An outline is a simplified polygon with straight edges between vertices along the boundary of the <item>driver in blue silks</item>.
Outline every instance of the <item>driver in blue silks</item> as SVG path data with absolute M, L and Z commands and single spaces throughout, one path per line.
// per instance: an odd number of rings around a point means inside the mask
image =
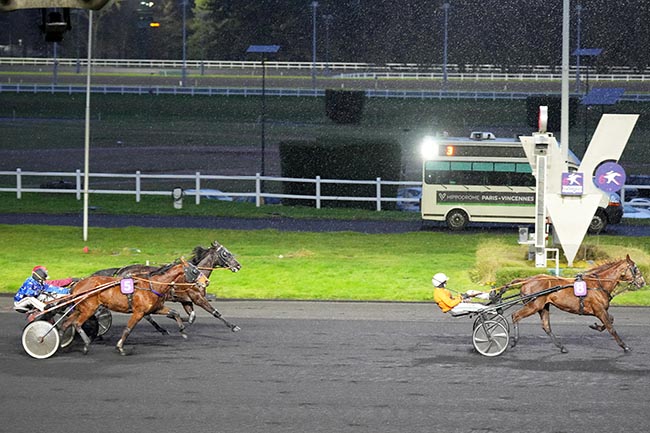
M 14 297 L 14 310 L 21 312 L 26 312 L 32 306 L 42 310 L 45 308 L 45 301 L 50 300 L 62 295 L 66 295 L 70 293 L 69 289 L 55 285 L 46 283 L 48 275 L 47 269 L 43 266 L 35 266 L 32 271 L 32 275 L 26 279 Z

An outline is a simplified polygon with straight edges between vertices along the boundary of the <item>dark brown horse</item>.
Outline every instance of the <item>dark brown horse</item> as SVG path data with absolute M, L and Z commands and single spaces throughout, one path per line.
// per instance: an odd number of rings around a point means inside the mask
M 219 268 L 224 268 L 236 273 L 241 269 L 241 265 L 228 249 L 215 240 L 208 249 L 199 246 L 195 247 L 190 262 L 195 265 L 209 278 L 213 270 Z M 207 299 L 205 289 L 201 290 L 194 286 L 186 286 L 182 288 L 176 288 L 170 292 L 170 301 L 181 303 L 189 317 L 187 322 L 193 323 L 196 316 L 193 305 L 198 305 L 216 318 L 220 320 L 234 332 L 239 331 L 240 328 L 224 319 L 219 311 L 214 308 Z M 142 276 L 157 269 L 156 267 L 138 264 L 117 268 L 106 269 L 95 272 L 92 276 L 103 275 L 117 277 Z M 161 333 L 168 334 L 166 330 L 158 325 L 148 314 L 145 318 Z
M 519 310 L 512 314 L 512 321 L 514 328 L 513 347 L 517 344 L 519 336 L 518 321 L 535 313 L 539 313 L 544 331 L 549 335 L 554 343 L 564 353 L 568 352 L 551 330 L 549 306 L 553 305 L 564 311 L 575 314 L 596 316 L 601 322 L 601 326 L 596 323 L 592 328 L 601 331 L 607 329 L 624 351 L 628 353 L 630 349 L 618 335 L 613 326 L 613 318 L 608 311 L 611 299 L 616 295 L 626 290 L 632 290 L 645 286 L 645 281 L 634 261 L 627 255 L 625 259 L 607 263 L 591 269 L 580 277 L 586 284 L 588 293 L 584 296 L 575 296 L 574 291 L 575 278 L 564 278 L 547 275 L 540 275 L 514 281 L 503 287 L 520 286 L 520 295 L 525 299 L 524 306 Z M 559 289 L 539 296 L 533 295 L 553 288 Z M 622 282 L 628 283 L 622 289 L 616 290 Z
M 84 353 L 88 353 L 90 338 L 86 335 L 81 326 L 101 305 L 113 311 L 132 314 L 116 346 L 117 350 L 122 354 L 126 354 L 123 348 L 124 342 L 138 322 L 147 314 L 166 314 L 176 320 L 182 333 L 184 325 L 178 313 L 164 306 L 164 301 L 173 287 L 197 286 L 200 290 L 204 290 L 209 281 L 199 269 L 181 258 L 180 263 L 168 265 L 148 274 L 146 279 L 141 277 L 133 278 L 132 282 L 133 292 L 130 297 L 122 292 L 122 278 L 99 276 L 93 276 L 80 280 L 72 290 L 72 295 L 81 301 L 76 305 L 75 310 L 62 326 L 64 330 L 73 325 L 84 341 Z

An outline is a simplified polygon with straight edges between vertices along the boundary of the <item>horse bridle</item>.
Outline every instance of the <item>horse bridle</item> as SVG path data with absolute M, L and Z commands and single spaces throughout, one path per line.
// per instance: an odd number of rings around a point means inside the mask
M 178 286 L 196 286 L 203 290 L 209 285 L 209 279 L 204 276 L 206 282 L 196 282 L 202 274 L 203 275 L 199 268 L 188 262 L 183 267 L 184 276 L 186 283 L 178 283 L 174 281 L 167 284 L 172 287 L 171 292 L 178 291 Z M 160 297 L 165 296 L 153 289 L 153 280 L 146 278 L 132 277 L 135 279 L 148 282 L 150 286 L 148 290 Z M 188 290 L 186 289 L 181 289 L 181 291 Z
M 627 284 L 636 286 L 636 288 L 640 288 L 644 286 L 645 282 L 643 277 L 641 273 L 636 264 L 630 264 L 626 270 L 625 273 L 626 275 L 628 271 L 632 273 L 632 281 Z
M 596 279 L 600 285 L 594 289 L 603 291 L 607 293 L 610 300 L 615 296 L 624 292 L 638 289 L 644 286 L 645 282 L 636 264 L 628 262 L 628 265 L 618 278 L 612 278 L 602 279 L 597 273 L 588 275 L 588 276 Z M 603 287 L 602 281 L 620 281 L 627 276 L 629 271 L 631 274 L 631 280 L 624 280 L 628 284 L 618 291 L 617 291 L 615 286 L 611 292 L 607 292 Z
M 231 270 L 236 267 L 229 264 L 229 263 L 234 257 L 230 251 L 222 245 L 219 245 L 216 250 L 218 259 L 221 261 L 220 265 L 216 267 L 200 267 L 197 269 L 203 270 L 207 270 L 211 271 L 219 269 L 227 269 Z
M 618 295 L 627 291 L 633 291 L 639 289 L 645 285 L 645 282 L 641 273 L 638 267 L 635 263 L 629 263 L 625 270 L 621 275 L 622 279 L 627 276 L 628 272 L 631 273 L 631 280 L 626 280 L 627 285 L 617 292 L 615 287 L 610 296 L 610 299 L 617 295 Z M 621 279 L 619 276 L 619 280 Z

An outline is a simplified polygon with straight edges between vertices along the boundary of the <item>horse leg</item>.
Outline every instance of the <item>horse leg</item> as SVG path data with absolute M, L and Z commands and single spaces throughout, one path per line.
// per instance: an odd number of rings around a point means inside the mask
M 592 325 L 589 325 L 590 328 L 596 330 L 600 332 L 604 331 L 606 328 L 604 324 L 600 324 L 600 326 L 597 322 Z M 614 319 L 612 315 L 608 314 L 608 317 L 611 324 L 613 325 Z
M 215 309 L 214 308 L 211 314 L 216 318 L 223 322 L 228 328 L 230 328 L 232 332 L 237 332 L 241 330 L 241 328 L 235 324 L 231 323 L 224 318 L 223 319 L 222 315 Z
M 614 338 L 619 345 L 627 353 L 631 351 L 631 350 L 623 341 L 617 333 L 613 326 L 613 319 L 605 309 L 601 311 L 595 312 L 596 317 L 598 317 L 606 328 Z
M 193 324 L 196 318 L 196 312 L 194 311 L 193 304 L 192 302 L 182 301 L 180 302 L 183 308 L 188 315 L 188 322 L 189 324 Z
M 167 315 L 165 316 L 175 320 L 179 328 L 180 333 L 183 338 L 187 338 L 187 336 L 184 332 L 185 328 L 183 321 L 179 313 L 174 310 L 168 307 L 164 306 L 155 312 L 155 314 Z
M 533 314 L 543 307 L 538 307 L 535 302 L 536 301 L 531 301 L 523 306 L 522 308 L 511 315 L 512 322 L 514 331 L 513 336 L 511 343 L 511 347 L 515 347 L 517 345 L 519 337 L 519 333 L 518 322 L 524 318 L 529 316 Z
M 221 313 L 216 310 L 209 302 L 206 298 L 201 296 L 193 300 L 195 304 L 201 307 L 208 312 L 214 317 L 218 319 L 224 323 L 227 327 L 231 329 L 232 332 L 237 332 L 241 330 L 241 328 L 222 317 Z
M 165 329 L 160 326 L 151 316 L 151 315 L 148 314 L 143 317 L 155 328 L 155 329 L 163 335 L 169 335 L 169 332 Z
M 539 311 L 540 318 L 542 323 L 542 327 L 547 334 L 552 340 L 555 345 L 560 349 L 561 353 L 567 353 L 568 351 L 554 334 L 551 329 L 550 320 L 550 316 L 549 305 L 547 304 L 543 309 Z
M 69 318 L 63 323 L 62 330 L 65 331 L 68 327 L 73 326 L 84 342 L 84 346 L 82 350 L 85 356 L 89 351 L 89 347 L 91 343 L 91 340 L 83 329 L 82 324 L 90 317 L 94 314 L 94 309 L 82 308 L 84 307 L 83 303 L 78 305 L 76 310 L 72 312 Z
M 84 343 L 84 346 L 82 350 L 84 355 L 88 353 L 91 340 L 85 332 L 82 327 L 78 322 L 74 324 L 76 332 L 80 335 Z
M 127 323 L 127 325 L 123 331 L 121 337 L 116 344 L 116 348 L 121 355 L 127 355 L 127 354 L 123 347 L 124 343 L 132 331 L 139 321 L 143 318 L 144 314 L 141 312 L 135 311 L 132 315 Z

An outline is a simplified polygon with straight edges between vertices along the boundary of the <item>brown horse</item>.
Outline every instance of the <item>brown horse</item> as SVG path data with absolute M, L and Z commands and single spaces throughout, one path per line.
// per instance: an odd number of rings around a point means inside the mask
M 166 314 L 176 320 L 182 333 L 184 327 L 183 322 L 177 312 L 164 306 L 164 301 L 173 288 L 187 285 L 196 286 L 203 290 L 210 282 L 198 268 L 181 258 L 179 264 L 171 264 L 147 274 L 147 278 L 133 278 L 134 291 L 130 298 L 122 292 L 121 287 L 122 278 L 99 276 L 90 277 L 80 280 L 72 290 L 72 294 L 82 300 L 76 306 L 75 312 L 67 319 L 63 326 L 64 330 L 73 325 L 84 341 L 84 353 L 88 352 L 90 339 L 80 326 L 102 305 L 113 311 L 132 314 L 116 346 L 121 355 L 127 354 L 123 348 L 124 342 L 138 322 L 147 314 Z
M 624 351 L 628 353 L 630 349 L 619 336 L 613 326 L 613 318 L 608 311 L 611 299 L 616 295 L 626 290 L 632 290 L 645 286 L 645 281 L 634 261 L 627 255 L 625 259 L 607 263 L 591 269 L 580 277 L 587 284 L 587 295 L 579 297 L 574 294 L 574 284 L 577 278 L 564 278 L 547 275 L 540 275 L 514 281 L 503 287 L 510 287 L 520 285 L 520 294 L 524 301 L 524 307 L 512 314 L 512 321 L 514 328 L 512 347 L 516 346 L 519 336 L 518 321 L 535 313 L 539 313 L 544 331 L 550 336 L 553 342 L 563 353 L 568 352 L 551 330 L 549 305 L 553 305 L 564 311 L 575 314 L 596 316 L 603 325 L 594 324 L 592 328 L 601 331 L 607 329 Z M 537 296 L 533 294 L 554 288 L 559 289 Z M 621 290 L 616 290 L 621 282 L 629 283 Z
M 225 268 L 233 272 L 237 272 L 241 269 L 241 265 L 228 249 L 215 240 L 208 249 L 199 246 L 195 247 L 192 256 L 189 261 L 200 269 L 205 276 L 209 278 L 213 270 L 217 268 Z M 193 305 L 198 305 L 216 318 L 220 320 L 234 332 L 239 331 L 240 328 L 224 319 L 219 311 L 214 308 L 206 298 L 205 288 L 201 289 L 196 286 L 185 286 L 182 288 L 178 287 L 170 292 L 170 301 L 181 303 L 189 317 L 187 322 L 193 323 L 196 316 Z M 93 276 L 102 275 L 120 277 L 142 276 L 157 269 L 151 266 L 135 264 L 119 268 L 106 269 L 95 272 Z M 149 314 L 144 317 L 159 331 L 164 334 L 169 334 L 166 330 L 158 325 Z

